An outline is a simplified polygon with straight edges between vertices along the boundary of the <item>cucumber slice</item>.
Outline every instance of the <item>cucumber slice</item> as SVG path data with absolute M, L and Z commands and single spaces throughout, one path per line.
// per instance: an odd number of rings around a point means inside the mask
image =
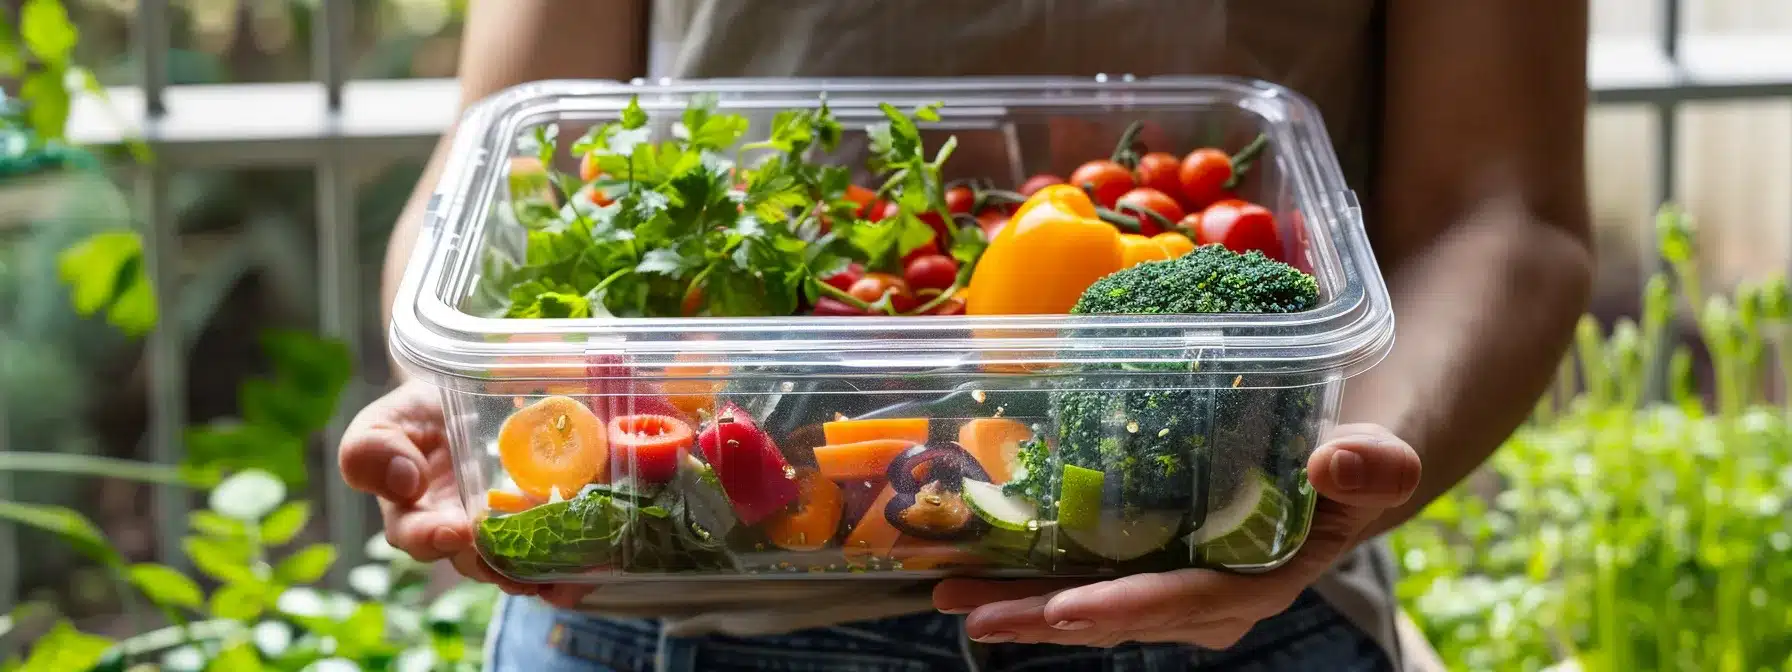
M 1103 500 L 1105 476 L 1103 472 L 1074 465 L 1065 465 L 1063 470 L 1058 525 L 1077 546 L 1103 558 L 1122 562 L 1135 559 L 1162 548 L 1176 536 L 1184 514 L 1180 512 L 1150 510 L 1131 516 L 1104 509 Z
M 995 528 L 1014 531 L 1037 531 L 1039 525 L 1037 507 L 1025 498 L 1005 495 L 1001 487 L 987 482 L 966 478 L 963 482 L 963 492 L 965 500 L 976 515 Z
M 1202 525 L 1187 536 L 1188 544 L 1197 548 L 1204 562 L 1221 565 L 1260 565 L 1272 562 L 1292 505 L 1288 497 L 1277 488 L 1275 482 L 1262 472 L 1254 470 L 1236 490 L 1230 502 L 1210 512 Z
M 1102 502 L 1105 474 L 1100 471 L 1069 464 L 1063 466 L 1058 511 L 1058 523 L 1065 528 L 1090 528 L 1099 524 L 1102 512 Z
M 1080 547 L 1104 558 L 1120 562 L 1131 561 L 1163 548 L 1174 539 L 1183 519 L 1183 513 L 1160 510 L 1150 510 L 1128 517 L 1121 517 L 1118 512 L 1101 515 L 1098 523 L 1088 527 L 1062 527 L 1065 534 Z

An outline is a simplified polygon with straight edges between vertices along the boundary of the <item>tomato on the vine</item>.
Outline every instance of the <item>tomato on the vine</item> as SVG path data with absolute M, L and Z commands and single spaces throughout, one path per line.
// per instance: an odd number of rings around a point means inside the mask
M 950 257 L 938 253 L 914 258 L 905 265 L 904 278 L 908 286 L 916 290 L 927 289 L 945 290 L 955 283 L 959 268 L 958 263 Z
M 882 201 L 878 201 L 878 193 L 858 185 L 846 185 L 846 199 L 858 203 L 858 217 L 871 220 L 883 219 L 883 212 L 885 205 Z
M 1226 184 L 1233 177 L 1234 169 L 1231 156 L 1217 148 L 1202 148 L 1189 153 L 1183 160 L 1179 168 L 1178 177 L 1187 204 L 1192 208 L 1205 208 L 1224 198 Z
M 812 315 L 823 316 L 859 316 L 866 315 L 866 312 L 838 299 L 830 297 L 820 297 L 810 311 Z
M 1070 176 L 1070 184 L 1089 193 L 1097 205 L 1111 209 L 1119 198 L 1135 186 L 1131 171 L 1113 160 L 1102 159 L 1087 162 L 1078 167 Z
M 960 214 L 970 214 L 975 202 L 975 194 L 969 187 L 957 186 L 947 190 L 944 195 L 944 200 L 948 213 L 955 215 Z
M 1175 155 L 1163 152 L 1150 152 L 1140 158 L 1134 171 L 1135 181 L 1138 186 L 1154 189 L 1177 200 L 1180 206 L 1183 197 L 1179 174 L 1181 162 Z
M 1201 213 L 1195 241 L 1198 245 L 1220 244 L 1235 252 L 1242 253 L 1257 249 L 1271 259 L 1279 259 L 1284 256 L 1274 215 L 1266 208 L 1258 204 L 1243 202 L 1220 202 L 1209 207 Z
M 1010 221 L 1010 217 L 1008 213 L 998 210 L 989 210 L 977 216 L 978 223 L 985 235 L 985 239 L 993 241 L 1000 232 Z
M 1039 190 L 1049 186 L 1066 183 L 1063 179 L 1055 175 L 1045 174 L 1039 174 L 1030 178 L 1019 187 L 1017 193 L 1024 197 L 1029 197 Z
M 866 274 L 851 285 L 848 292 L 853 297 L 866 303 L 875 303 L 887 295 L 913 297 L 912 292 L 905 280 L 894 275 L 874 272 Z
M 1158 215 L 1168 222 L 1175 223 L 1184 217 L 1184 211 L 1174 198 L 1159 190 L 1148 187 L 1139 187 L 1128 191 L 1116 201 L 1114 209 L 1118 212 L 1138 219 L 1142 235 L 1151 236 L 1164 232 L 1164 226 L 1155 218 L 1143 211 L 1149 211 Z
M 828 277 L 822 279 L 823 282 L 845 292 L 850 290 L 853 284 L 864 276 L 864 268 L 861 264 L 854 262 L 845 269 Z
M 904 266 L 918 258 L 931 255 L 936 255 L 941 253 L 941 247 L 936 240 L 929 240 L 918 247 L 903 255 L 901 261 Z

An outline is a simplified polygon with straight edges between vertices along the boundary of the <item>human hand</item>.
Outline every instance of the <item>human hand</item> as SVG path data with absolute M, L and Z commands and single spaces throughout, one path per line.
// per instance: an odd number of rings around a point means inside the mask
M 360 410 L 343 434 L 339 455 L 339 469 L 348 485 L 378 497 L 388 543 L 422 562 L 446 560 L 464 577 L 493 584 L 511 595 L 538 595 L 557 606 L 570 607 L 590 590 L 576 585 L 537 585 L 521 583 L 502 577 L 481 558 L 473 545 L 473 527 L 459 495 L 438 391 L 425 383 L 407 382 Z
M 1136 575 L 1097 583 L 1045 580 L 999 581 L 948 578 L 936 586 L 932 600 L 941 612 L 969 612 L 965 624 L 970 636 L 982 642 L 1046 643 L 1108 647 L 1130 642 L 1190 644 L 1210 649 L 1228 649 L 1258 622 L 1283 611 L 1341 556 L 1355 546 L 1381 514 L 1404 503 L 1417 490 L 1422 466 L 1415 450 L 1382 427 L 1371 425 L 1340 426 L 1331 440 L 1314 451 L 1308 462 L 1309 479 L 1321 497 L 1305 543 L 1290 561 L 1276 570 L 1256 575 L 1240 575 L 1202 569 Z

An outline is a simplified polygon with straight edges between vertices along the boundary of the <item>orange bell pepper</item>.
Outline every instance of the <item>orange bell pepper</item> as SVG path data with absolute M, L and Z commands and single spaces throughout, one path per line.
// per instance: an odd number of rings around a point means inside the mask
M 1053 185 L 1036 192 L 1019 207 L 1009 222 L 988 246 L 972 274 L 965 311 L 972 315 L 1067 314 L 1086 288 L 1100 278 L 1123 268 L 1123 244 L 1116 228 L 1100 219 L 1094 204 L 1082 190 L 1070 185 Z
M 1123 249 L 1123 267 L 1128 268 L 1144 262 L 1172 259 L 1186 254 L 1194 249 L 1193 243 L 1184 235 L 1174 232 L 1164 232 L 1151 237 L 1135 234 L 1121 234 Z

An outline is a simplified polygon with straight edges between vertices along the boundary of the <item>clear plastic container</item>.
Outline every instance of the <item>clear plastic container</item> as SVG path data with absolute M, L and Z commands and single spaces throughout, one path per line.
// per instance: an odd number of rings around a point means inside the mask
M 1351 192 L 1314 106 L 1287 89 L 1256 81 L 1199 78 L 1097 79 L 771 80 L 658 83 L 542 82 L 508 90 L 480 104 L 465 117 L 398 295 L 390 340 L 393 355 L 409 373 L 442 389 L 461 494 L 478 527 L 478 548 L 495 569 L 520 581 L 597 582 L 675 577 L 749 578 L 863 575 L 1095 576 L 1201 566 L 1248 573 L 1273 568 L 1290 558 L 1306 536 L 1315 497 L 1304 476 L 1305 459 L 1336 416 L 1343 381 L 1379 362 L 1393 342 L 1393 315 Z M 1300 313 L 1107 316 L 1013 316 L 501 319 L 485 316 L 478 282 L 495 257 L 522 255 L 526 235 L 504 207 L 518 140 L 545 123 L 567 129 L 617 118 L 633 95 L 654 118 L 674 118 L 693 94 L 716 94 L 720 110 L 750 117 L 749 141 L 763 136 L 776 110 L 816 107 L 823 94 L 851 137 L 881 118 L 877 105 L 943 104 L 935 129 L 990 159 L 973 167 L 1004 183 L 1038 171 L 1065 175 L 1084 160 L 1106 156 L 1124 127 L 1138 119 L 1156 125 L 1166 152 L 1266 135 L 1268 147 L 1250 171 L 1253 200 L 1275 211 L 1290 262 L 1315 276 L 1321 293 L 1317 308 Z M 657 414 L 686 418 L 696 438 L 673 432 L 664 444 L 566 458 L 603 460 L 592 483 L 492 510 L 491 490 L 515 491 L 499 444 L 529 445 L 526 428 L 501 438 L 508 419 L 533 412 L 536 424 L 596 441 L 602 423 L 624 415 Z M 1040 468 L 1058 475 L 1036 500 L 1008 492 L 1003 484 Z

